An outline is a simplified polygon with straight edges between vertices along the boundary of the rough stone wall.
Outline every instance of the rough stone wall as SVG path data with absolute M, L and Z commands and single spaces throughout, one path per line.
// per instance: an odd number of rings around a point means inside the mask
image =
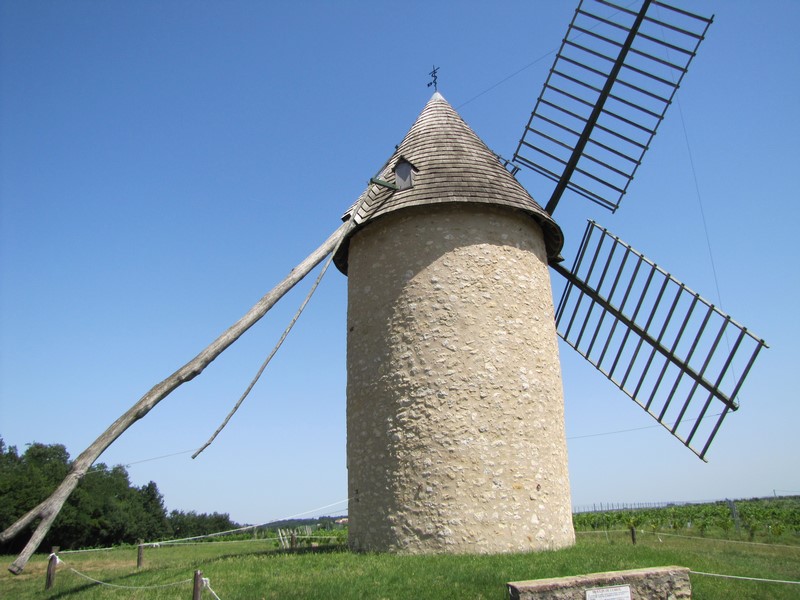
M 352 238 L 349 257 L 348 314 L 347 453 L 348 457 L 350 545 L 353 549 L 415 553 L 433 552 L 486 553 L 535 550 L 568 546 L 574 544 L 563 415 L 563 396 L 549 276 L 541 230 L 533 219 L 509 209 L 452 204 L 407 209 L 370 223 Z
M 629 585 L 631 600 L 690 600 L 692 596 L 689 569 L 684 567 L 670 566 L 591 574 L 567 577 L 508 583 L 510 600 L 587 600 L 587 590 L 592 590 Z M 595 596 L 602 597 L 601 592 L 595 592 Z

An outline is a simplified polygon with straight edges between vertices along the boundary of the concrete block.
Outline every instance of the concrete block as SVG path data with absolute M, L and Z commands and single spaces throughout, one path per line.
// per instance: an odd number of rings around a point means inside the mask
M 649 568 L 589 574 L 567 577 L 515 582 L 508 583 L 510 600 L 677 600 L 691 599 L 691 586 L 688 568 L 674 566 Z

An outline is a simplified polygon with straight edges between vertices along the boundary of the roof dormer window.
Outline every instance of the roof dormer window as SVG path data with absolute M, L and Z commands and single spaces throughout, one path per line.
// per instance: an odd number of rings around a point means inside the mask
M 394 167 L 395 180 L 398 190 L 404 190 L 409 189 L 414 186 L 414 181 L 417 170 L 412 164 L 403 158 L 401 158 Z

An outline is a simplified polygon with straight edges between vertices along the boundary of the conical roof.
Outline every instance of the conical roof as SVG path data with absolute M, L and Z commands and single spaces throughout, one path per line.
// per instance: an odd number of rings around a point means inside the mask
M 356 218 L 358 224 L 350 235 L 370 222 L 392 212 L 415 206 L 455 202 L 464 203 L 503 205 L 519 210 L 537 221 L 542 228 L 548 257 L 558 256 L 563 244 L 562 230 L 544 210 L 503 166 L 498 158 L 471 129 L 440 93 L 435 92 L 382 171 L 376 178 L 393 185 L 399 183 L 394 170 L 400 162 L 409 162 L 414 170 L 413 184 L 410 188 L 396 190 L 372 183 L 342 219 Z M 346 274 L 349 239 L 345 239 L 333 259 L 339 270 Z

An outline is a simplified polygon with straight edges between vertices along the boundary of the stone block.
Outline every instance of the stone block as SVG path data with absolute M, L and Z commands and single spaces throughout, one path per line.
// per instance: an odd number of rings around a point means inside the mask
M 677 600 L 691 599 L 691 586 L 688 567 L 668 566 L 582 575 L 566 577 L 516 582 L 508 583 L 510 600 Z

